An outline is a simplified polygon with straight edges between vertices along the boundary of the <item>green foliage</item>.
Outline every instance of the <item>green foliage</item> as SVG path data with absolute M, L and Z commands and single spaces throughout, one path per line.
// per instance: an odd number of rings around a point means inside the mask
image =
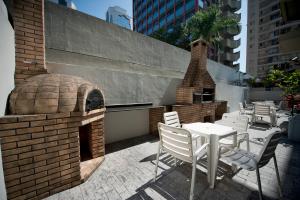
M 290 72 L 286 72 L 282 70 L 274 69 L 270 71 L 266 78 L 267 81 L 272 83 L 280 88 L 284 91 L 284 95 L 288 96 L 289 95 L 294 95 L 300 92 L 300 72 L 298 71 Z
M 184 32 L 184 28 L 182 25 L 178 25 L 174 27 L 172 31 L 167 31 L 166 29 L 162 28 L 153 33 L 151 36 L 152 37 L 156 39 L 160 40 L 178 47 L 185 49 L 189 49 L 189 43 L 190 43 L 189 39 L 185 36 Z
M 222 39 L 222 33 L 228 28 L 232 28 L 239 29 L 239 24 L 237 20 L 235 18 L 231 17 L 227 17 L 223 16 L 221 11 L 218 6 L 215 5 L 211 6 L 206 10 L 204 11 L 199 11 L 193 16 L 189 19 L 185 27 L 185 34 L 193 41 L 200 38 L 204 40 L 205 40 L 211 44 L 215 44 L 219 43 Z

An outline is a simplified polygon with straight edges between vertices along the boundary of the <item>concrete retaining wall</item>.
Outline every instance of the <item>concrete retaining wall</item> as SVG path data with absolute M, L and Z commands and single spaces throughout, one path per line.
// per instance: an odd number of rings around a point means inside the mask
M 272 90 L 268 91 L 265 90 L 265 88 L 251 88 L 249 91 L 249 99 L 252 101 L 260 101 L 269 100 L 278 101 L 278 102 L 282 100 L 282 94 L 283 94 L 281 89 L 279 88 L 272 88 Z
M 128 30 L 74 10 L 69 9 L 46 1 L 45 9 L 46 41 L 46 64 L 49 72 L 70 74 L 80 76 L 99 85 L 103 89 L 107 104 L 119 104 L 136 103 L 153 102 L 154 105 L 175 103 L 175 91 L 177 85 L 183 77 L 189 61 L 189 52 L 148 37 L 144 35 Z
M 103 89 L 107 104 L 117 104 L 140 103 L 151 102 L 155 105 L 175 104 L 175 99 L 176 87 L 181 83 L 188 66 L 190 58 L 190 52 L 181 49 L 138 33 L 128 30 L 74 10 L 69 9 L 46 1 L 45 23 L 46 27 L 46 61 L 48 70 L 53 73 L 61 73 L 74 75 L 83 77 L 88 80 L 97 84 Z M 238 75 L 235 70 L 210 60 L 208 62 L 208 70 L 217 84 L 221 82 L 226 84 L 237 79 Z
M 1 26 L 0 31 L 0 83 L 0 116 L 4 116 L 5 112 L 7 98 L 9 94 L 14 87 L 14 81 L 15 59 L 15 50 L 14 35 L 14 31 L 11 25 L 8 20 L 8 15 L 6 7 L 3 1 L 4 0 L 0 0 L 0 22 Z
M 175 104 L 176 96 L 176 88 L 181 82 L 186 72 L 190 59 L 190 52 L 181 49 L 138 33 L 128 30 L 80 12 L 57 5 L 46 1 L 45 6 L 46 55 L 46 65 L 49 72 L 74 75 L 82 77 L 98 85 L 104 93 L 107 105 L 116 104 L 124 104 L 152 102 L 154 106 Z M 121 111 L 112 113 L 108 112 L 105 121 L 105 126 L 106 142 L 108 143 L 123 139 L 148 133 L 148 109 L 141 111 Z M 217 86 L 216 100 L 229 100 L 230 111 L 238 110 L 238 103 L 244 95 L 245 88 L 229 85 L 228 83 L 238 79 L 238 73 L 233 69 L 210 60 L 208 62 L 208 70 Z M 128 120 L 127 126 L 122 125 Z M 122 124 L 119 128 L 115 124 Z M 132 122 L 135 126 L 129 126 Z
M 121 111 L 112 111 L 114 112 L 107 111 L 105 115 L 105 143 L 110 143 L 130 138 L 148 134 L 149 132 L 149 110 L 150 109 L 146 108 L 145 109 L 141 109 Z

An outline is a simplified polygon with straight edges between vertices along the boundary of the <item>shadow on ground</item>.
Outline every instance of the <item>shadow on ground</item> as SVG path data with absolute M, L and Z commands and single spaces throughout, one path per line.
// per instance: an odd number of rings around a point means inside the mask
M 159 140 L 158 136 L 153 135 L 149 134 L 148 135 L 144 135 L 139 137 L 132 138 L 120 141 L 114 143 L 106 144 L 105 147 L 105 154 L 109 154 L 118 151 L 128 148 L 145 143 L 146 142 L 156 142 Z
M 177 162 L 176 168 L 174 165 L 174 158 L 166 154 L 161 154 L 159 164 L 159 168 L 162 172 L 158 177 L 156 182 L 150 181 L 138 188 L 135 195 L 131 196 L 128 200 L 154 199 L 181 200 L 189 199 L 190 185 L 192 167 L 190 163 Z M 230 166 L 220 161 L 218 168 L 217 175 L 218 177 L 215 189 L 210 189 L 207 180 L 206 172 L 207 163 L 205 158 L 199 161 L 197 169 L 196 176 L 194 199 L 200 199 L 215 200 L 219 199 L 226 200 L 233 200 L 258 199 L 258 192 L 243 185 L 231 179 L 237 173 L 233 173 Z M 144 158 L 139 162 L 146 162 L 150 161 L 155 166 L 156 154 L 153 154 Z M 266 200 L 272 200 L 268 197 L 265 197 Z

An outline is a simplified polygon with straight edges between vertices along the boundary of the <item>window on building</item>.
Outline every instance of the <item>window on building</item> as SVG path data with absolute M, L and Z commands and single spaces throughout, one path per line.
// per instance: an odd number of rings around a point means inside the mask
M 164 14 L 166 9 L 165 8 L 164 4 L 161 8 L 160 6 L 160 15 Z
M 273 13 L 270 17 L 270 20 L 272 20 L 276 19 L 280 17 L 280 13 L 279 12 L 274 14 Z
M 186 11 L 190 11 L 190 10 L 194 9 L 195 5 L 195 1 L 193 0 L 191 0 L 187 2 L 186 5 Z
M 198 3 L 199 7 L 204 8 L 204 4 L 203 0 L 198 0 Z
M 161 18 L 160 17 L 159 26 L 162 27 L 165 25 L 165 17 Z
M 182 5 L 181 7 L 176 10 L 176 15 L 177 17 L 182 15 L 184 10 L 184 6 Z
M 174 19 L 174 15 L 175 14 L 171 13 L 167 16 L 167 23 L 169 23 L 173 21 Z
M 167 3 L 167 10 L 168 10 L 174 7 L 174 3 L 173 0 L 169 0 Z

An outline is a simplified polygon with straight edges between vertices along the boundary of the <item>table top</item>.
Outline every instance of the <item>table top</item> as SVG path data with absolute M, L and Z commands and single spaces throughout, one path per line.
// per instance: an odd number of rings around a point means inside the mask
M 193 134 L 197 134 L 205 136 L 215 135 L 221 137 L 234 134 L 236 133 L 236 130 L 235 130 L 231 127 L 226 126 L 217 124 L 197 122 L 198 123 L 183 124 L 182 128 L 184 128 L 188 130 Z

